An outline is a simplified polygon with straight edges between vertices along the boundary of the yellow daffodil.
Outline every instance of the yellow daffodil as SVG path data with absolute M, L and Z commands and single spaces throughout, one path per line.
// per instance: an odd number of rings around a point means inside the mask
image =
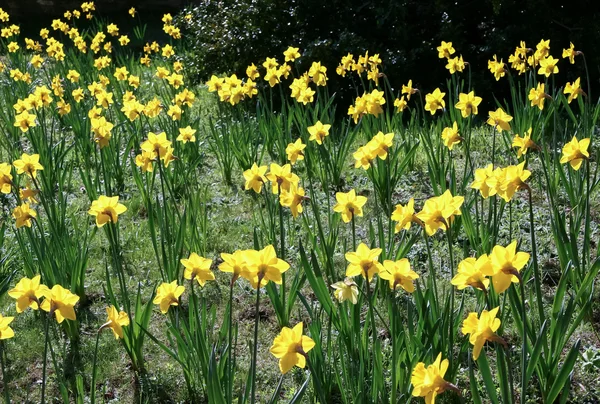
M 495 128 L 499 131 L 510 131 L 511 129 L 509 122 L 512 121 L 513 117 L 507 114 L 502 108 L 499 108 L 495 111 L 489 111 L 489 117 L 487 123 Z
M 285 191 L 290 191 L 291 185 L 297 185 L 299 181 L 299 177 L 295 174 L 291 172 L 291 164 L 286 164 L 282 166 L 275 163 L 271 163 L 270 167 L 269 172 L 265 177 L 271 182 L 272 190 L 272 194 L 279 194 Z
M 168 284 L 165 282 L 158 286 L 155 298 L 154 296 L 153 304 L 159 305 L 162 314 L 166 314 L 171 306 L 179 306 L 179 298 L 183 293 L 186 287 L 178 285 L 176 280 Z
M 193 142 L 197 141 L 195 136 L 196 130 L 191 128 L 192 127 L 188 125 L 187 127 L 179 129 L 179 134 L 176 140 L 179 141 L 183 142 L 184 144 L 188 142 Z
M 537 88 L 531 88 L 528 97 L 531 103 L 531 107 L 536 106 L 541 110 L 543 110 L 544 104 L 545 99 L 551 97 L 545 93 L 545 83 L 538 83 Z
M 193 281 L 195 278 L 200 285 L 200 286 L 204 286 L 207 281 L 215 280 L 214 274 L 211 270 L 212 260 L 202 257 L 195 253 L 191 253 L 189 258 L 180 260 L 181 264 L 185 267 L 184 274 L 184 278 Z
M 36 218 L 37 214 L 35 210 L 31 209 L 29 203 L 24 203 L 19 206 L 15 207 L 13 211 L 13 216 L 16 220 L 16 227 L 17 229 L 24 226 L 28 227 L 32 226 L 31 220 Z
M 558 73 L 559 71 L 558 67 L 556 66 L 559 60 L 552 57 L 552 56 L 548 56 L 542 59 L 539 61 L 540 67 L 537 74 L 544 75 L 545 77 L 549 77 L 550 75 Z
M 506 202 L 510 202 L 517 191 L 528 188 L 525 182 L 531 175 L 530 171 L 524 168 L 526 162 L 524 161 L 518 165 L 512 165 L 507 167 L 502 170 L 502 174 L 499 179 L 497 187 L 497 192 Z
M 269 245 L 260 251 L 252 250 L 248 250 L 244 252 L 247 265 L 247 272 L 242 274 L 251 284 L 253 288 L 257 289 L 261 286 L 265 285 L 270 281 L 278 284 L 282 284 L 282 273 L 288 270 L 290 266 L 287 262 L 277 257 L 274 247 Z
M 406 95 L 406 99 L 409 100 L 410 100 L 411 95 L 412 95 L 419 91 L 418 89 L 412 87 L 412 80 L 408 80 L 410 81 L 406 84 L 408 85 L 402 85 L 402 89 L 401 92 Z
M 14 317 L 4 317 L 4 316 L 0 314 L 0 340 L 10 339 L 10 338 L 14 337 L 14 332 L 12 328 L 8 325 L 14 320 Z
M 303 151 L 306 147 L 306 146 L 299 137 L 294 143 L 289 143 L 286 148 L 286 152 L 287 158 L 293 166 L 298 160 L 304 160 L 304 155 Z
M 17 174 L 21 174 L 25 173 L 31 178 L 35 179 L 37 175 L 37 171 L 43 170 L 43 166 L 39 162 L 39 154 L 28 155 L 24 152 L 21 156 L 21 159 L 14 161 L 13 164 L 17 171 Z
M 475 170 L 475 177 L 473 182 L 470 187 L 473 189 L 479 190 L 483 198 L 485 199 L 498 193 L 498 180 L 501 175 L 501 171 L 498 167 L 495 171 L 493 165 L 494 164 L 490 164 L 484 168 L 480 168 Z
M 415 210 L 414 209 L 414 198 L 411 198 L 405 206 L 399 204 L 395 206 L 395 210 L 392 212 L 391 219 L 396 222 L 395 227 L 395 233 L 397 233 L 401 230 L 409 230 L 412 223 L 414 219 Z
M 437 231 L 439 229 L 446 231 L 451 224 L 455 216 L 461 214 L 460 208 L 464 201 L 464 196 L 452 196 L 450 190 L 446 190 L 443 195 L 430 198 L 426 201 L 421 211 L 415 215 L 417 218 L 422 221 L 425 227 L 426 233 L 430 236 L 434 235 Z
M 296 185 L 292 184 L 289 191 L 283 191 L 280 195 L 280 202 L 282 206 L 290 208 L 293 217 L 295 218 L 303 212 L 302 202 L 306 199 L 305 192 L 303 188 Z
M 7 163 L 0 163 L 0 192 L 4 194 L 10 194 L 12 187 L 12 181 L 13 177 L 11 171 L 11 166 Z
M 246 252 L 238 250 L 231 254 L 225 253 L 221 253 L 221 257 L 224 261 L 218 267 L 220 271 L 232 274 L 232 285 L 240 276 L 244 276 L 247 272 Z
M 8 291 L 8 295 L 16 300 L 16 307 L 17 313 L 23 313 L 27 308 L 31 308 L 36 311 L 39 307 L 40 300 L 44 295 L 48 288 L 40 283 L 41 276 L 37 275 L 30 279 L 26 277 L 22 278 L 15 286 L 14 288 Z
M 23 111 L 15 116 L 15 121 L 14 126 L 19 128 L 23 132 L 27 132 L 31 128 L 37 126 L 35 119 L 35 115 L 31 114 L 27 111 Z
M 336 200 L 337 202 L 332 209 L 336 212 L 341 213 L 342 219 L 345 223 L 349 223 L 355 216 L 362 217 L 363 215 L 363 207 L 367 201 L 367 197 L 356 195 L 354 188 L 347 193 L 340 192 L 336 193 Z
M 445 107 L 445 103 L 444 99 L 445 93 L 441 92 L 439 88 L 436 88 L 433 93 L 426 94 L 425 100 L 426 100 L 425 110 L 430 112 L 433 116 L 437 110 L 443 110 Z
M 460 110 L 463 118 L 466 118 L 472 114 L 477 116 L 478 112 L 478 107 L 482 100 L 482 98 L 475 95 L 474 91 L 472 91 L 467 94 L 463 93 L 459 93 L 459 100 L 455 106 L 456 108 Z
M 588 160 L 590 156 L 588 149 L 590 144 L 590 138 L 578 140 L 576 136 L 573 136 L 572 140 L 564 145 L 562 151 L 562 155 L 560 161 L 561 164 L 569 163 L 574 170 L 579 170 L 583 161 L 584 160 Z
M 299 48 L 293 47 L 288 47 L 288 49 L 283 53 L 285 57 L 285 61 L 288 62 L 292 61 L 292 62 L 301 57 L 300 53 L 299 52 Z
M 458 129 L 457 123 L 458 122 L 454 121 L 453 126 L 444 128 L 441 136 L 444 144 L 449 150 L 453 150 L 454 145 L 459 143 L 464 139 L 460 135 Z
M 284 326 L 280 334 L 276 336 L 270 349 L 270 351 L 275 357 L 279 359 L 279 367 L 282 374 L 285 374 L 295 366 L 303 369 L 306 365 L 306 355 L 316 344 L 310 337 L 303 335 L 303 323 L 299 322 L 293 329 Z
M 96 217 L 96 226 L 101 227 L 108 223 L 118 223 L 118 216 L 128 210 L 125 206 L 119 203 L 119 196 L 110 197 L 101 195 L 97 200 L 93 201 L 88 213 Z
M 414 387 L 412 393 L 412 397 L 424 397 L 426 404 L 434 404 L 438 394 L 440 394 L 449 389 L 457 391 L 459 390 L 450 383 L 443 379 L 448 369 L 449 363 L 448 359 L 442 360 L 442 354 L 439 353 L 434 363 L 426 367 L 424 362 L 419 362 L 413 370 L 411 376 L 411 383 Z
M 381 158 L 382 160 L 386 160 L 388 154 L 388 150 L 392 147 L 393 143 L 394 133 L 388 133 L 384 134 L 383 132 L 379 131 L 368 143 L 367 147 L 369 148 L 372 155 Z
M 401 98 L 396 98 L 394 102 L 394 107 L 396 107 L 396 111 L 399 112 L 403 112 L 408 106 L 408 104 L 406 99 L 403 95 Z
M 495 293 L 502 293 L 508 289 L 512 283 L 519 283 L 520 272 L 529 261 L 530 254 L 516 251 L 518 242 L 514 241 L 506 247 L 496 245 L 489 256 L 491 265 L 487 268 L 482 268 L 482 272 L 487 276 L 491 276 Z
M 496 317 L 499 310 L 499 306 L 489 311 L 484 309 L 479 317 L 476 312 L 471 312 L 464 321 L 461 331 L 465 335 L 469 334 L 469 341 L 473 346 L 473 359 L 477 360 L 480 354 L 484 344 L 488 341 L 494 341 L 506 344 L 496 333 L 501 324 L 501 320 Z
M 345 258 L 349 263 L 346 272 L 346 277 L 353 277 L 359 275 L 361 275 L 370 282 L 373 278 L 375 274 L 380 273 L 383 269 L 383 265 L 378 262 L 378 256 L 383 252 L 381 248 L 370 249 L 366 244 L 360 243 L 355 252 L 349 252 L 345 254 Z
M 403 258 L 397 261 L 385 260 L 383 263 L 383 268 L 379 273 L 380 278 L 389 281 L 390 289 L 394 290 L 400 287 L 410 294 L 415 290 L 413 282 L 414 280 L 419 278 L 419 275 L 411 269 L 411 265 L 407 258 Z
M 115 339 L 124 338 L 123 330 L 123 326 L 130 326 L 130 320 L 128 315 L 126 312 L 117 310 L 116 306 L 111 306 L 106 308 L 107 315 L 107 319 L 105 323 L 100 327 L 100 330 L 107 328 L 110 328 L 114 335 Z
M 455 53 L 455 49 L 453 47 L 452 42 L 448 42 L 442 41 L 440 46 L 437 47 L 438 53 L 438 57 L 441 59 L 446 58 L 446 59 L 450 58 L 451 55 Z
M 68 290 L 57 284 L 52 287 L 52 289 L 47 289 L 43 291 L 44 300 L 39 307 L 50 314 L 55 316 L 58 323 L 62 323 L 65 319 L 72 320 L 76 320 L 76 315 L 74 309 L 74 305 L 79 301 L 79 297 Z
M 581 86 L 580 82 L 580 78 L 577 78 L 573 83 L 567 82 L 563 91 L 564 95 L 569 94 L 568 101 L 568 103 L 570 103 L 580 95 L 586 95 Z
M 571 64 L 575 64 L 575 56 L 582 54 L 580 51 L 576 51 L 574 47 L 574 45 L 571 41 L 569 48 L 563 50 L 562 54 L 562 58 L 568 58 Z
M 529 149 L 536 149 L 537 145 L 532 141 L 531 136 L 532 128 L 529 128 L 529 130 L 525 132 L 523 138 L 516 134 L 513 140 L 512 147 L 517 149 L 517 154 L 518 158 L 520 158 L 527 153 Z
M 457 287 L 457 289 L 462 290 L 470 286 L 471 287 L 486 291 L 489 286 L 489 280 L 484 273 L 489 273 L 491 268 L 491 263 L 489 258 L 485 253 L 478 258 L 470 257 L 464 259 L 458 264 L 457 273 L 451 281 L 451 284 Z
M 329 131 L 332 125 L 328 124 L 323 124 L 318 120 L 315 125 L 308 127 L 307 129 L 310 135 L 309 140 L 314 141 L 321 145 L 325 137 L 329 136 Z
M 331 286 L 334 290 L 333 294 L 338 301 L 338 302 L 342 303 L 348 299 L 352 304 L 357 304 L 358 300 L 358 288 L 355 282 L 351 278 L 347 278 L 343 281 L 340 281 L 332 284 Z
M 263 184 L 267 183 L 267 178 L 264 176 L 267 170 L 267 166 L 258 166 L 255 162 L 252 167 L 244 172 L 243 175 L 245 179 L 245 190 L 253 189 L 255 193 L 260 193 L 262 189 Z

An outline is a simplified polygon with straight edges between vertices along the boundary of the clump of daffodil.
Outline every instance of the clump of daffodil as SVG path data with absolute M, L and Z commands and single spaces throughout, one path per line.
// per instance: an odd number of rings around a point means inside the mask
M 444 377 L 448 369 L 449 363 L 448 359 L 442 360 L 442 355 L 440 352 L 433 364 L 426 367 L 425 363 L 419 362 L 413 370 L 411 376 L 411 383 L 414 387 L 412 393 L 412 397 L 424 397 L 427 404 L 434 404 L 437 395 L 449 390 L 453 390 L 459 392 L 458 388 L 445 380 Z
M 244 251 L 247 272 L 240 274 L 250 282 L 253 288 L 257 289 L 265 285 L 270 281 L 278 284 L 282 284 L 282 274 L 290 268 L 289 264 L 283 260 L 277 257 L 275 249 L 271 244 L 259 251 L 253 250 L 248 250 Z
M 453 196 L 449 190 L 446 190 L 443 195 L 430 198 L 426 201 L 422 209 L 416 216 L 423 224 L 428 235 L 432 236 L 440 229 L 447 231 L 455 216 L 461 214 L 460 208 L 464 201 L 464 196 Z
M 580 169 L 583 160 L 588 160 L 590 156 L 588 149 L 590 144 L 590 138 L 578 140 L 576 136 L 573 136 L 572 140 L 564 145 L 562 151 L 562 155 L 560 161 L 561 164 L 569 163 L 572 168 L 576 171 Z
M 414 208 L 414 198 L 411 198 L 406 205 L 399 204 L 395 206 L 395 210 L 392 212 L 391 219 L 396 222 L 395 227 L 395 233 L 397 233 L 401 230 L 409 230 L 411 225 L 414 220 L 415 211 Z
M 180 260 L 181 264 L 185 267 L 184 274 L 184 278 L 193 281 L 195 278 L 200 285 L 200 286 L 204 286 L 207 281 L 215 280 L 214 274 L 211 270 L 212 260 L 202 257 L 195 253 L 191 253 L 189 258 Z
M 185 292 L 185 287 L 177 284 L 176 280 L 169 283 L 165 282 L 158 286 L 155 297 L 154 298 L 153 303 L 159 305 L 160 309 L 163 314 L 166 314 L 171 306 L 179 306 L 179 297 Z
M 517 157 L 520 158 L 526 154 L 529 149 L 537 149 L 538 147 L 531 138 L 532 128 L 529 128 L 522 137 L 518 134 L 515 134 L 512 145 L 513 148 L 517 148 Z
M 489 286 L 489 280 L 485 274 L 490 272 L 491 268 L 491 263 L 488 255 L 484 254 L 478 258 L 470 257 L 464 259 L 458 264 L 457 273 L 451 280 L 451 284 L 457 287 L 457 289 L 462 290 L 468 287 L 472 287 L 486 292 Z
M 263 184 L 267 182 L 266 174 L 268 167 L 266 166 L 258 166 L 255 162 L 250 169 L 244 171 L 243 175 L 245 179 L 245 190 L 254 190 L 254 192 L 259 193 L 261 192 Z
M 275 357 L 279 359 L 279 367 L 282 374 L 285 374 L 295 366 L 303 369 L 306 365 L 307 353 L 315 346 L 315 342 L 310 337 L 303 335 L 303 323 L 299 322 L 293 329 L 284 326 L 279 335 L 275 337 L 272 345 L 270 351 Z
M 501 324 L 501 320 L 496 317 L 499 310 L 499 306 L 489 311 L 484 309 L 479 317 L 476 312 L 469 313 L 468 317 L 463 321 L 463 325 L 461 330 L 463 334 L 469 335 L 469 341 L 473 346 L 473 359 L 477 360 L 486 341 L 502 343 L 506 347 L 506 342 L 500 337 L 496 333 Z
M 96 226 L 101 227 L 108 223 L 118 223 L 118 216 L 128 210 L 125 206 L 119 203 L 119 196 L 110 197 L 101 195 L 97 200 L 93 201 L 88 213 L 96 217 Z
M 105 323 L 100 327 L 100 331 L 107 328 L 111 329 L 116 340 L 124 338 L 123 329 L 124 326 L 129 326 L 130 322 L 129 317 L 127 313 L 123 311 L 119 311 L 115 306 L 111 306 L 106 308 L 107 315 L 107 319 Z
M 418 274 L 412 270 L 409 260 L 407 258 L 403 258 L 397 261 L 385 260 L 383 263 L 383 268 L 379 273 L 380 278 L 389 281 L 390 289 L 394 290 L 400 287 L 410 294 L 415 290 L 413 281 L 419 278 Z
M 425 110 L 430 112 L 433 116 L 437 110 L 443 110 L 445 107 L 445 103 L 444 99 L 445 93 L 441 92 L 439 88 L 436 88 L 432 93 L 426 94 L 425 100 L 426 102 L 425 106 Z
M 334 289 L 333 293 L 338 302 L 342 303 L 348 299 L 352 304 L 357 304 L 358 300 L 358 288 L 355 282 L 350 278 L 346 278 L 345 280 L 334 283 L 330 286 Z
M 511 283 L 519 283 L 521 276 L 520 272 L 528 262 L 530 257 L 529 253 L 516 251 L 518 242 L 514 241 L 506 247 L 496 245 L 489 256 L 491 266 L 481 269 L 484 274 L 491 277 L 495 293 L 501 293 L 505 291 L 510 287 Z
M 8 291 L 8 295 L 12 298 L 16 299 L 16 307 L 17 313 L 22 313 L 28 308 L 32 308 L 33 310 L 37 310 L 40 304 L 40 300 L 48 290 L 47 286 L 41 284 L 41 275 L 37 275 L 30 279 L 26 277 L 22 278 L 15 286 L 14 288 Z
M 336 198 L 337 202 L 332 209 L 336 212 L 340 213 L 344 222 L 347 223 L 351 222 L 355 216 L 362 217 L 363 215 L 363 207 L 367 201 L 367 198 L 356 194 L 355 190 L 351 189 L 348 193 L 344 193 L 340 192 L 336 193 Z
M 43 166 L 39 162 L 40 155 L 38 154 L 29 155 L 23 152 L 20 159 L 14 161 L 13 164 L 17 171 L 17 174 L 21 174 L 25 173 L 31 178 L 35 179 L 37 175 L 37 172 L 43 170 Z
M 454 121 L 453 126 L 444 128 L 441 135 L 444 144 L 449 150 L 453 150 L 454 145 L 459 143 L 464 139 L 460 135 L 458 130 L 458 126 L 456 121 Z
M 349 252 L 344 255 L 349 264 L 346 270 L 346 277 L 353 277 L 361 274 L 365 279 L 372 280 L 375 274 L 380 273 L 383 269 L 383 265 L 379 263 L 378 258 L 382 251 L 382 249 L 378 248 L 370 249 L 365 243 L 360 243 L 355 252 Z
M 356 98 L 355 104 L 349 107 L 348 111 L 348 115 L 351 115 L 355 123 L 358 123 L 358 120 L 365 115 L 373 115 L 376 117 L 383 113 L 383 109 L 382 107 L 386 102 L 384 96 L 384 92 L 375 89 L 370 93 L 365 93 L 361 96 Z
M 475 95 L 474 91 L 472 91 L 467 94 L 463 93 L 459 93 L 459 100 L 455 106 L 460 111 L 463 118 L 468 118 L 471 114 L 476 115 L 478 114 L 478 107 L 482 100 L 482 98 Z
M 44 299 L 40 306 L 41 309 L 49 313 L 50 316 L 55 316 L 58 323 L 62 323 L 65 319 L 72 320 L 76 320 L 76 315 L 74 309 L 74 305 L 79 301 L 79 297 L 68 290 L 57 284 L 52 287 L 52 289 L 46 289 L 42 291 Z

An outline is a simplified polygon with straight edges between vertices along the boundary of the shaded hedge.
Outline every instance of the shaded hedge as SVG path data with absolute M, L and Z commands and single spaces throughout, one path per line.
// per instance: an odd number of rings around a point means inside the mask
M 275 55 L 282 61 L 281 52 L 291 45 L 299 47 L 304 56 L 302 70 L 313 60 L 321 60 L 327 67 L 331 79 L 336 80 L 335 68 L 341 57 L 349 52 L 356 55 L 367 50 L 371 53 L 380 53 L 383 60 L 383 69 L 395 87 L 411 78 L 420 87 L 427 91 L 445 84 L 448 74 L 434 49 L 443 40 L 453 42 L 455 49 L 472 65 L 474 86 L 480 94 L 492 92 L 499 98 L 508 97 L 506 84 L 495 82 L 487 69 L 487 62 L 495 53 L 506 61 L 520 40 L 525 40 L 532 49 L 540 39 L 551 39 L 551 54 L 558 58 L 571 41 L 586 54 L 592 80 L 597 86 L 600 75 L 600 52 L 595 47 L 600 41 L 600 3 L 596 0 L 572 0 L 568 2 L 533 0 L 518 1 L 484 0 L 383 0 L 379 1 L 351 0 L 316 1 L 312 0 L 203 0 L 184 12 L 193 14 L 192 22 L 185 24 L 185 36 L 190 53 L 187 61 L 197 79 L 205 79 L 214 73 L 243 73 L 248 64 L 262 62 L 266 57 Z M 559 82 L 584 74 L 582 62 L 571 68 L 565 59 L 560 64 Z

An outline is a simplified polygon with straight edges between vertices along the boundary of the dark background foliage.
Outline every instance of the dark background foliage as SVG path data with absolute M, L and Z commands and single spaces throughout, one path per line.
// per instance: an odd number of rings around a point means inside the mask
M 559 57 L 571 40 L 578 50 L 585 52 L 594 90 L 600 83 L 600 51 L 596 48 L 600 40 L 600 0 L 547 1 L 539 0 L 253 0 L 95 0 L 98 12 L 120 25 L 131 23 L 125 11 L 132 6 L 138 8 L 142 21 L 148 24 L 149 39 L 166 39 L 161 33 L 161 15 L 165 12 L 174 13 L 188 3 L 187 9 L 179 17 L 184 34 L 188 78 L 204 80 L 214 73 L 243 75 L 246 65 L 262 63 L 267 56 L 275 56 L 282 62 L 282 52 L 289 46 L 299 46 L 303 55 L 299 68 L 303 72 L 313 60 L 319 60 L 327 66 L 331 85 L 343 97 L 350 97 L 351 81 L 337 76 L 335 69 L 341 57 L 349 52 L 356 56 L 365 51 L 380 54 L 383 60 L 383 70 L 395 88 L 411 79 L 420 88 L 427 92 L 445 84 L 448 77 L 444 61 L 438 59 L 435 49 L 442 40 L 453 42 L 458 54 L 471 64 L 473 85 L 479 94 L 494 94 L 499 100 L 508 97 L 508 86 L 502 81 L 496 82 L 487 69 L 487 62 L 495 53 L 506 62 L 521 39 L 533 48 L 540 39 L 551 39 L 551 55 Z M 0 0 L 0 6 L 16 16 L 16 22 L 21 23 L 24 33 L 36 33 L 66 10 L 77 8 L 81 0 Z M 581 58 L 575 66 L 570 66 L 566 60 L 561 60 L 557 84 L 585 75 Z M 194 17 L 191 23 L 184 23 L 182 16 L 190 11 Z M 485 97 L 484 102 L 492 103 L 491 97 Z
M 337 80 L 335 69 L 341 57 L 349 52 L 357 55 L 367 50 L 371 53 L 380 53 L 383 60 L 383 70 L 396 88 L 410 79 L 426 92 L 445 84 L 448 74 L 435 49 L 442 40 L 452 41 L 456 49 L 471 65 L 474 88 L 481 94 L 492 92 L 500 99 L 508 96 L 506 83 L 496 83 L 487 69 L 487 62 L 495 53 L 506 62 L 520 40 L 525 40 L 528 46 L 534 48 L 541 38 L 551 40 L 551 54 L 559 59 L 571 40 L 586 56 L 593 84 L 597 87 L 600 76 L 600 52 L 596 46 L 600 41 L 600 2 L 596 0 L 549 1 L 537 0 L 434 0 L 371 0 L 292 0 L 204 0 L 190 8 L 194 18 L 186 31 L 185 37 L 193 51 L 188 56 L 188 64 L 199 79 L 205 79 L 214 73 L 243 73 L 248 64 L 261 62 L 268 56 L 276 56 L 282 61 L 281 52 L 291 45 L 299 47 L 303 55 L 300 68 L 302 72 L 313 60 L 320 60 L 327 66 L 330 79 Z M 585 74 L 581 58 L 573 68 L 566 59 L 560 62 L 557 84 Z

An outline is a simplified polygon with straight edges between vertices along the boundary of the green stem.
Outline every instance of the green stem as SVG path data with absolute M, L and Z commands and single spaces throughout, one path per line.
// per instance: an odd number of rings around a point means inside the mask
M 92 404 L 96 403 L 95 402 L 96 390 L 97 363 L 97 359 L 98 349 L 99 344 L 100 332 L 102 330 L 98 330 L 95 344 L 92 375 L 90 387 L 90 399 Z
M 48 314 L 45 319 L 45 339 L 44 348 L 43 361 L 42 380 L 41 403 L 44 404 L 45 402 L 45 394 L 46 380 L 47 358 L 47 353 L 49 342 L 49 326 L 50 318 Z
M 373 303 L 371 298 L 370 285 L 369 279 L 368 276 L 368 272 L 366 275 L 366 292 L 368 303 L 370 320 L 372 331 L 372 338 L 373 342 L 372 349 L 374 349 L 375 344 L 376 340 L 376 336 L 377 332 L 376 333 L 375 319 L 373 307 Z M 373 379 L 371 382 L 371 386 L 373 387 L 374 381 Z M 374 377 L 374 374 L 372 374 L 372 377 Z
M 251 369 L 252 375 L 251 384 L 251 404 L 255 404 L 255 391 L 256 385 L 255 381 L 256 373 L 257 355 L 258 337 L 259 315 L 260 293 L 260 284 L 263 278 L 259 277 L 258 282 L 257 291 L 257 295 L 255 309 L 255 316 L 254 339 L 253 354 L 252 359 L 253 361 Z
M 526 379 L 527 361 L 527 320 L 526 316 L 527 312 L 525 303 L 526 299 L 524 289 L 523 281 L 522 277 L 519 281 L 520 288 L 522 301 L 522 321 L 523 325 L 522 332 L 522 351 L 521 370 L 522 376 L 521 399 L 521 403 L 525 403 L 526 401 L 527 377 Z
M 353 251 L 356 251 L 356 236 L 355 221 L 355 217 L 353 212 L 352 214 L 352 218 L 351 222 L 352 230 L 353 248 Z
M 6 372 L 5 359 L 4 361 L 5 351 L 5 346 L 4 342 L 0 342 L 0 359 L 3 381 L 3 387 L 5 398 L 5 402 L 6 404 L 10 404 L 10 398 L 9 393 L 8 380 L 9 380 Z
M 450 288 L 450 302 L 449 325 L 449 346 L 448 351 L 449 367 L 452 373 L 453 355 L 453 351 L 454 331 L 453 327 L 454 323 L 454 288 Z M 446 231 L 448 246 L 450 265 L 451 279 L 454 278 L 454 258 L 452 244 L 452 239 L 451 228 L 448 224 Z
M 531 231 L 530 230 L 531 238 L 532 255 L 533 261 L 534 273 L 535 287 L 537 303 L 540 325 L 545 321 L 545 316 L 542 302 L 541 281 L 541 275 L 539 274 L 539 270 L 537 253 L 537 249 L 535 235 L 535 227 L 533 210 L 532 193 L 531 189 L 528 187 L 529 207 L 529 211 Z
M 396 324 L 394 308 L 395 308 L 395 297 L 392 297 L 392 309 L 390 313 L 391 331 L 392 353 L 392 359 L 391 363 L 392 369 L 391 397 L 391 403 L 397 403 L 396 395 L 397 397 L 397 382 L 396 361 L 397 355 L 396 332 Z
M 282 260 L 285 260 L 285 232 L 283 214 L 283 207 L 280 202 L 281 190 L 281 184 L 279 184 L 278 189 L 278 201 L 277 199 L 279 209 L 280 241 L 280 256 Z M 286 306 L 286 277 L 284 272 L 282 275 L 282 281 L 280 289 L 281 293 L 282 301 L 282 306 L 284 309 L 286 326 L 288 322 Z
M 233 338 L 232 323 L 233 317 L 232 313 L 233 307 L 232 308 L 233 294 L 233 289 L 234 283 L 233 278 L 230 285 L 229 304 L 229 322 L 228 337 L 229 355 L 228 362 L 229 367 L 228 372 L 228 384 L 229 382 L 228 391 L 228 402 L 232 402 L 233 384 L 233 348 L 232 344 Z
M 315 376 L 315 369 L 308 355 L 305 353 L 304 355 L 306 359 L 306 361 L 311 373 L 311 377 L 313 381 L 315 391 L 318 393 L 321 403 L 326 403 L 328 402 L 325 397 L 321 382 L 318 377 Z

